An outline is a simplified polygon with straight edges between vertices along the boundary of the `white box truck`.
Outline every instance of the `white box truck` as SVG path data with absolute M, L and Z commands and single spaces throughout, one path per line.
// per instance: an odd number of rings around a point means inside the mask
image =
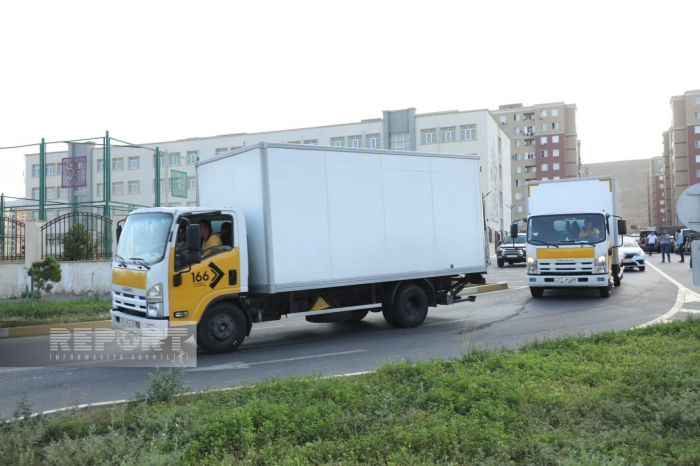
M 113 269 L 111 324 L 118 329 L 164 331 L 171 326 L 196 325 L 199 346 L 209 353 L 234 350 L 250 332 L 253 323 L 279 319 L 283 316 L 304 316 L 311 322 L 360 321 L 369 311 L 382 312 L 387 322 L 396 327 L 416 327 L 424 321 L 429 307 L 452 304 L 463 299 L 458 296 L 467 283 L 483 283 L 488 263 L 477 157 L 472 156 L 282 144 L 260 143 L 197 163 L 199 208 L 145 208 L 130 213 L 120 231 Z
M 622 245 L 622 235 L 626 234 L 626 221 L 621 218 L 621 193 L 614 176 L 596 177 L 531 182 L 526 185 L 527 195 L 527 221 L 526 250 L 527 280 L 533 297 L 541 297 L 547 288 L 598 288 L 601 297 L 608 297 L 615 286 L 620 286 L 624 270 L 619 249 Z M 517 231 L 517 224 L 512 224 L 511 229 Z

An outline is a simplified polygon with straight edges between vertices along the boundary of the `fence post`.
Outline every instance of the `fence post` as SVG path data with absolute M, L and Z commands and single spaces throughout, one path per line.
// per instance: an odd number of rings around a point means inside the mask
M 160 207 L 161 199 L 160 174 L 160 154 L 159 147 L 156 147 L 155 154 L 155 207 Z
M 39 220 L 46 220 L 45 214 L 46 178 L 45 180 L 46 174 L 45 172 L 46 168 L 46 149 L 45 140 L 43 137 L 40 146 L 40 178 L 39 211 Z

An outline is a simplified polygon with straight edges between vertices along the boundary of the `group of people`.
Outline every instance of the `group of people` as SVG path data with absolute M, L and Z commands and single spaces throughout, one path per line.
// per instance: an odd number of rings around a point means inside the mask
M 671 262 L 670 254 L 672 249 L 676 249 L 680 256 L 680 262 L 684 262 L 684 255 L 686 243 L 694 238 L 695 232 L 692 233 L 693 238 L 685 238 L 681 230 L 679 228 L 676 232 L 675 237 L 669 234 L 667 230 L 664 230 L 659 234 L 655 231 L 646 236 L 643 240 L 644 248 L 649 255 L 652 256 L 658 242 L 662 256 L 662 262 L 666 262 L 666 259 Z

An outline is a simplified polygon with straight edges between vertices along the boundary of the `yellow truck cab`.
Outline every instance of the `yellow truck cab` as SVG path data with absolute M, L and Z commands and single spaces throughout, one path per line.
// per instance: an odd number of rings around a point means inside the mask
M 572 288 L 596 288 L 602 297 L 609 297 L 614 287 L 620 286 L 624 271 L 622 266 L 623 258 L 619 252 L 622 245 L 622 235 L 626 234 L 626 222 L 620 216 L 621 194 L 614 177 L 593 177 L 534 182 L 527 185 L 528 196 L 527 201 L 528 209 L 526 243 L 527 280 L 533 297 L 542 297 L 545 289 Z M 517 225 L 513 224 L 512 229 L 517 232 Z
M 407 328 L 422 325 L 430 308 L 474 298 L 459 296 L 467 283 L 482 283 L 489 263 L 479 184 L 479 157 L 457 155 L 260 143 L 197 163 L 198 201 L 204 207 L 182 208 L 142 208 L 129 214 L 119 234 L 113 269 L 111 318 L 113 327 L 136 332 L 154 332 L 164 339 L 170 327 L 196 325 L 197 344 L 207 352 L 217 353 L 236 349 L 250 332 L 254 323 L 278 319 L 284 316 L 302 316 L 313 323 L 361 321 L 369 312 L 381 312 L 391 326 Z

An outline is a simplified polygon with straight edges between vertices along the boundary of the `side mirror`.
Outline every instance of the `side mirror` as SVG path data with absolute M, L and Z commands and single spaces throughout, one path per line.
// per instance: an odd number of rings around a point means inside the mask
M 199 229 L 199 225 L 195 224 L 186 226 L 186 243 L 185 262 L 188 264 L 197 264 L 201 262 L 201 238 Z
M 122 226 L 120 225 L 118 225 L 116 229 L 116 241 L 118 245 L 119 241 L 122 231 Z
M 617 224 L 618 235 L 626 235 L 627 233 L 627 227 L 626 220 L 622 219 L 618 219 Z
M 518 227 L 516 223 L 512 223 L 510 227 L 510 235 L 512 238 L 516 238 L 518 235 Z

